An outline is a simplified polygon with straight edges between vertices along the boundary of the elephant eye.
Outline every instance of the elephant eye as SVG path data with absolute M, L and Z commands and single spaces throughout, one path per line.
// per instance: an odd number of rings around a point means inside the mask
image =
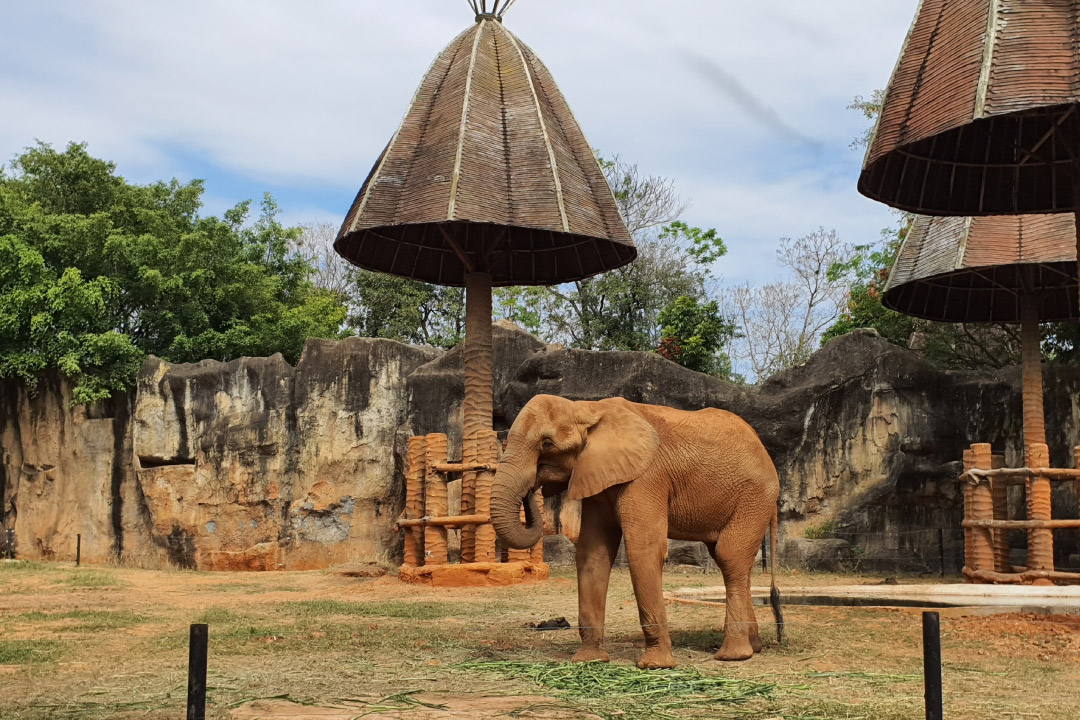
M 550 438 L 545 438 L 542 443 L 542 450 L 546 451 L 550 451 L 554 450 L 555 446 L 553 440 Z

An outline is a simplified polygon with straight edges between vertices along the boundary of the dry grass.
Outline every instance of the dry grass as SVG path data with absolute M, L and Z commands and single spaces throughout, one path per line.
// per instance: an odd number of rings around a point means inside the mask
M 628 575 L 620 570 L 613 577 L 608 608 L 608 648 L 614 663 L 591 680 L 564 664 L 577 648 L 576 631 L 531 631 L 526 624 L 555 617 L 576 618 L 576 589 L 569 571 L 558 571 L 548 583 L 507 588 L 446 590 L 405 586 L 392 577 L 369 580 L 346 579 L 329 572 L 244 574 L 218 574 L 24 563 L 0 565 L 0 716 L 7 720 L 58 718 L 175 718 L 183 714 L 188 624 L 201 621 L 210 624 L 210 718 L 228 718 L 231 709 L 255 698 L 285 698 L 312 705 L 361 696 L 370 708 L 394 708 L 395 717 L 432 711 L 408 693 L 423 692 L 426 699 L 465 693 L 553 697 L 569 718 L 586 709 L 603 717 L 621 718 L 640 713 L 643 698 L 653 697 L 669 717 L 910 720 L 922 717 L 921 632 L 917 611 L 788 606 L 789 638 L 778 647 L 765 607 L 759 610 L 766 652 L 743 664 L 721 664 L 711 659 L 723 637 L 720 609 L 672 604 L 668 609 L 681 680 L 689 690 L 678 696 L 649 695 L 652 680 L 631 667 L 643 645 Z M 947 716 L 969 718 L 1078 718 L 1075 689 L 1080 683 L 1080 624 L 1023 616 L 1004 618 L 952 617 L 945 613 L 943 624 Z M 706 703 L 694 687 L 736 686 L 767 689 L 734 703 Z M 783 579 L 786 584 L 859 583 L 871 579 L 800 575 Z M 716 585 L 721 579 L 715 575 L 669 575 L 666 586 Z M 572 694 L 543 679 L 558 676 L 583 684 Z M 605 692 L 615 673 L 622 691 Z

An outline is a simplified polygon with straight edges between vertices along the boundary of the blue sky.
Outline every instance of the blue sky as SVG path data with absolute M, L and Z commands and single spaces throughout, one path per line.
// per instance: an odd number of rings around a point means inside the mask
M 121 174 L 138 183 L 174 177 L 205 179 L 207 211 L 215 213 L 268 190 L 276 196 L 289 222 L 340 221 L 381 148 L 393 133 L 416 86 L 437 52 L 473 20 L 465 0 L 191 0 L 173 4 L 131 0 L 39 0 L 5 4 L 5 41 L 0 48 L 0 157 L 9 158 L 37 138 L 61 146 L 72 140 L 89 142 L 91 153 L 116 161 Z M 778 275 L 774 254 L 779 237 L 804 235 L 820 226 L 837 229 L 847 242 L 869 242 L 893 219 L 887 208 L 858 196 L 855 187 L 862 155 L 847 147 L 866 122 L 846 106 L 854 96 L 885 86 L 916 7 L 916 0 L 823 0 L 819 2 L 661 2 L 641 0 L 518 0 L 505 24 L 545 59 L 594 147 L 637 163 L 647 173 L 671 177 L 691 206 L 685 218 L 691 224 L 717 228 L 730 249 L 714 270 L 728 282 L 766 282 Z

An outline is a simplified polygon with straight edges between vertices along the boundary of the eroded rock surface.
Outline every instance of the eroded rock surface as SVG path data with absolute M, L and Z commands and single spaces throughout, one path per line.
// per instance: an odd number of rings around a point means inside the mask
M 72 408 L 67 382 L 47 378 L 33 394 L 15 382 L 0 385 L 0 512 L 4 528 L 14 528 L 20 556 L 73 559 L 76 533 L 83 535 L 83 557 L 92 562 L 120 556 L 126 561 L 211 569 L 319 568 L 349 562 L 385 562 L 399 558 L 400 538 L 392 529 L 403 503 L 402 460 L 409 434 L 447 432 L 454 450 L 460 446 L 462 376 L 460 348 L 445 353 L 374 339 L 311 340 L 295 369 L 278 356 L 174 366 L 151 357 L 141 371 L 136 392 L 93 408 Z M 992 373 L 943 372 L 866 331 L 832 341 L 805 364 L 751 388 L 696 374 L 651 353 L 586 352 L 547 345 L 511 326 L 500 324 L 494 329 L 495 427 L 504 432 L 530 397 L 543 392 L 586 401 L 614 396 L 691 410 L 715 406 L 740 414 L 758 431 L 781 473 L 782 536 L 799 539 L 809 524 L 846 543 L 861 567 L 938 569 L 940 527 L 951 566 L 962 555 L 961 504 L 955 481 L 962 451 L 972 441 L 989 442 L 1013 464 L 1021 457 L 1019 371 Z M 1071 467 L 1071 447 L 1080 442 L 1080 371 L 1057 367 L 1045 371 L 1047 426 L 1054 465 Z M 580 506 L 555 497 L 545 504 L 546 529 L 575 539 L 580 525 Z M 1054 497 L 1056 517 L 1076 517 L 1075 492 L 1062 484 Z M 1059 531 L 1055 542 L 1061 565 L 1078 551 L 1075 532 Z M 709 565 L 702 551 L 673 544 L 672 563 Z M 572 544 L 550 543 L 563 562 L 572 561 Z

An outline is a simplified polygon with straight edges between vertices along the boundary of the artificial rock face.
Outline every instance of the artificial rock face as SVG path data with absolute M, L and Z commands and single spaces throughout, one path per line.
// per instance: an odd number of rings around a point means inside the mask
M 73 560 L 76 532 L 83 535 L 83 558 L 93 563 L 120 555 L 125 561 L 207 569 L 315 569 L 348 562 L 388 562 L 400 557 L 400 537 L 392 530 L 403 505 L 403 453 L 409 434 L 448 432 L 452 448 L 459 444 L 461 409 L 461 349 L 443 352 L 373 338 L 338 341 L 312 340 L 294 369 L 279 356 L 178 366 L 150 358 L 140 373 L 136 392 L 93 408 L 71 407 L 67 382 L 53 378 L 41 384 L 35 395 L 13 382 L 0 386 L 0 506 L 5 527 L 14 529 L 19 556 Z M 1021 458 L 1019 372 L 988 373 L 942 372 L 867 331 L 832 341 L 806 363 L 754 387 L 739 386 L 692 372 L 650 353 L 601 353 L 550 347 L 509 325 L 494 327 L 495 429 L 506 429 L 531 396 L 545 392 L 583 401 L 613 396 L 685 409 L 720 407 L 741 415 L 757 430 L 781 473 L 781 533 L 798 538 L 805 526 L 829 522 L 844 530 L 864 565 L 937 567 L 937 527 L 955 528 L 945 537 L 948 557 L 960 556 L 962 505 L 956 485 L 962 451 L 972 441 L 990 442 L 1013 463 Z M 1070 467 L 1071 447 L 1080 441 L 1080 372 L 1066 368 L 1046 369 L 1046 409 L 1053 464 Z M 547 530 L 575 538 L 580 518 L 574 505 L 551 497 L 545 510 Z M 1076 497 L 1064 486 L 1055 497 L 1055 517 L 1076 517 Z M 1062 566 L 1076 549 L 1075 532 L 1055 536 Z

